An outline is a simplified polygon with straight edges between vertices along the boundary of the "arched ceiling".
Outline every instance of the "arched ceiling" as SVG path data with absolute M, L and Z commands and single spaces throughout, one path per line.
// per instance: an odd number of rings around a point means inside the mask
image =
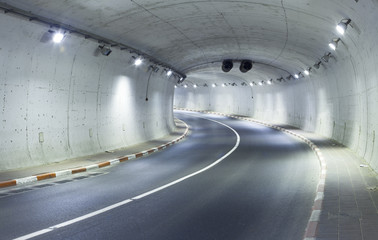
M 1 2 L 32 13 L 41 16 L 126 44 L 150 55 L 162 62 L 164 62 L 189 75 L 193 74 L 198 77 L 200 73 L 218 75 L 221 71 L 220 67 L 222 59 L 250 59 L 257 64 L 272 66 L 253 69 L 249 74 L 277 78 L 284 72 L 291 73 L 301 71 L 305 68 L 312 65 L 327 51 L 327 43 L 335 34 L 335 26 L 342 19 L 348 16 L 342 14 L 347 11 L 341 0 L 246 0 L 242 1 L 206 0 L 191 1 L 187 0 L 67 0 L 1 0 Z

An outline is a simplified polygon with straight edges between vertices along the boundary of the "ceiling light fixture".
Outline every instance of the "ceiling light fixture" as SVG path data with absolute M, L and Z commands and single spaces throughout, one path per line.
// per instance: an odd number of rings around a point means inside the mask
M 98 46 L 98 47 L 102 55 L 107 56 L 109 56 L 111 54 L 112 50 L 108 47 L 104 45 L 102 45 Z
M 327 53 L 321 58 L 324 62 L 328 62 L 331 56 L 331 55 L 330 51 L 329 53 Z
M 305 69 L 304 72 L 304 74 L 308 76 L 310 73 L 310 67 L 309 69 Z
M 185 83 L 184 88 L 187 88 L 189 86 L 186 84 Z
M 342 20 L 341 20 L 339 24 L 336 26 L 336 30 L 342 35 L 344 35 L 344 34 L 346 30 L 348 25 L 350 24 L 351 20 L 352 19 L 344 19 Z
M 262 86 L 264 82 L 262 81 L 261 80 L 258 84 L 261 86 Z
M 267 81 L 267 84 L 270 85 L 272 84 L 272 79 L 271 79 Z
M 216 86 L 215 82 L 214 84 L 213 82 L 212 87 L 215 88 Z
M 143 62 L 142 58 L 139 57 L 135 59 L 134 64 L 136 66 L 140 66 Z
M 197 84 L 194 84 L 193 87 L 196 88 L 197 88 Z
M 168 70 L 167 75 L 169 78 L 171 76 L 173 72 L 170 70 Z
M 329 47 L 333 50 L 335 51 L 338 45 L 338 42 L 342 39 L 338 38 L 334 38 L 336 39 L 331 39 L 333 40 L 329 43 Z
M 299 75 L 298 74 L 294 74 L 294 78 L 297 79 L 299 78 Z
M 254 85 L 251 81 L 249 84 L 252 88 Z
M 53 35 L 52 39 L 54 43 L 61 43 L 63 40 L 65 36 L 65 34 L 60 32 L 55 32 Z
M 321 61 L 318 62 L 313 65 L 315 69 L 319 69 L 321 64 Z

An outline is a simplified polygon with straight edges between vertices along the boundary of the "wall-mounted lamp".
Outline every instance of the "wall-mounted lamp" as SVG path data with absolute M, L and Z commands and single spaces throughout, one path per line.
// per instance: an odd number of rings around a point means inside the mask
M 348 25 L 350 24 L 351 20 L 352 19 L 342 19 L 338 25 L 336 26 L 336 30 L 342 35 L 344 34 L 346 30 Z
M 140 57 L 136 57 L 138 58 L 135 58 L 134 64 L 135 66 L 139 66 L 143 63 L 143 59 Z
M 328 62 L 331 56 L 331 55 L 330 51 L 329 53 L 327 53 L 321 58 L 324 62 Z
M 111 54 L 112 50 L 108 47 L 105 46 L 105 45 L 102 45 L 98 46 L 98 47 L 102 55 L 107 56 L 109 56 Z
M 284 80 L 284 78 L 282 77 L 280 78 L 278 78 L 277 81 L 279 82 L 283 82 Z
M 337 50 L 336 49 L 338 45 L 338 42 L 342 39 L 338 38 L 336 38 L 332 39 L 333 40 L 329 43 L 329 47 L 333 50 Z
M 315 69 L 319 69 L 321 64 L 321 61 L 318 62 L 313 65 Z
M 54 32 L 53 35 L 52 39 L 54 43 L 61 43 L 65 37 L 65 33 L 60 32 L 58 31 L 59 32 Z

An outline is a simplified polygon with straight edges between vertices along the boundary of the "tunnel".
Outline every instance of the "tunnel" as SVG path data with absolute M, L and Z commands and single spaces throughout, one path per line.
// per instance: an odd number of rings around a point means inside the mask
M 78 239 L 98 238 L 103 239 L 269 239 L 378 239 L 378 146 L 376 140 L 378 109 L 378 26 L 378 2 L 374 0 L 210 0 L 168 0 L 48 1 L 0 0 L 0 210 L 0 232 L 4 232 L 4 239 L 49 239 L 55 237 Z M 53 210 L 59 217 L 29 223 L 46 217 L 44 207 L 52 201 L 61 210 Z M 112 231 L 97 226 L 116 221 Z M 73 215 L 65 207 L 71 208 L 83 207 Z M 123 162 L 122 167 L 108 168 Z

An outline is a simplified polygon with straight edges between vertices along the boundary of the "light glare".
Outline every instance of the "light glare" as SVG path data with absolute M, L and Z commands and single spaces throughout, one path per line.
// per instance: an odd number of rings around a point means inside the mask
M 336 50 L 336 43 L 335 42 L 331 42 L 330 44 L 329 42 L 329 46 L 332 50 Z
M 336 30 L 342 35 L 344 35 L 346 28 L 346 24 L 341 22 L 342 23 L 340 23 L 336 26 Z
M 304 74 L 308 76 L 309 75 L 309 71 L 308 70 L 304 70 Z
M 167 73 L 167 75 L 168 77 L 172 75 L 172 71 L 170 69 Z
M 136 67 L 137 66 L 141 65 L 143 61 L 141 60 L 143 59 L 137 58 L 134 63 Z
M 53 37 L 53 41 L 54 43 L 58 43 L 62 42 L 62 41 L 64 38 L 64 34 L 59 32 L 58 32 L 54 34 Z
M 296 74 L 293 76 L 297 79 L 300 77 L 298 76 L 300 75 Z

